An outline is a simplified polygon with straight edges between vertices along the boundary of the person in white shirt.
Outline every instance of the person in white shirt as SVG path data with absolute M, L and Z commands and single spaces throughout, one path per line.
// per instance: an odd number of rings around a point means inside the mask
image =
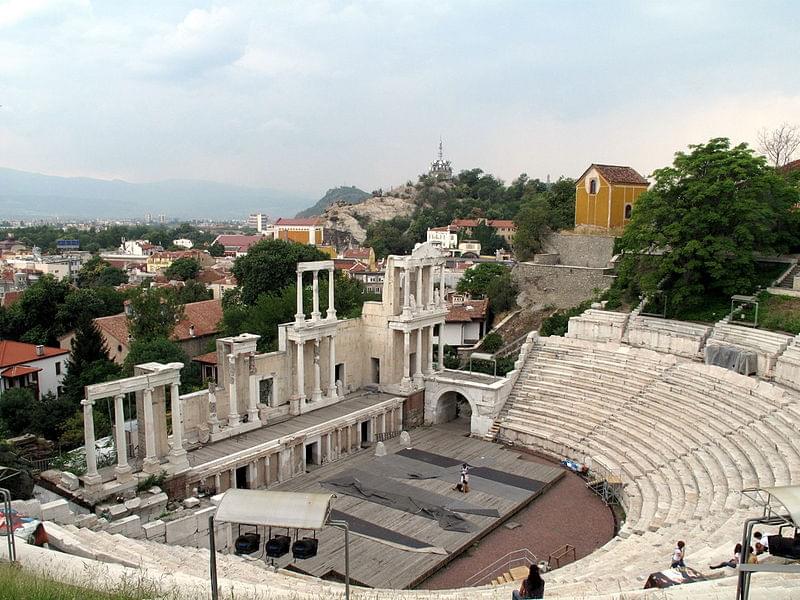
M 685 543 L 682 541 L 678 541 L 673 551 L 672 559 L 671 564 L 671 568 L 685 568 L 685 564 L 684 560 L 685 556 Z

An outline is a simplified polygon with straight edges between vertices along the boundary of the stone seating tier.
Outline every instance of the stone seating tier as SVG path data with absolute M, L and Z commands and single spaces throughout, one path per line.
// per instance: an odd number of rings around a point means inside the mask
M 676 539 L 686 539 L 690 546 L 689 563 L 700 568 L 728 557 L 745 518 L 759 513 L 739 492 L 745 487 L 796 484 L 800 479 L 800 442 L 795 434 L 800 424 L 800 398 L 793 392 L 716 367 L 687 362 L 638 361 L 637 350 L 610 343 L 588 343 L 573 339 L 541 338 L 529 356 L 499 421 L 498 439 L 529 447 L 556 460 L 568 456 L 587 461 L 598 469 L 618 474 L 624 483 L 623 502 L 627 516 L 618 538 L 588 558 L 550 573 L 553 583 L 564 583 L 563 591 L 592 589 L 602 593 L 641 587 L 642 575 L 664 567 Z M 616 377 L 639 375 L 632 391 L 616 385 Z M 658 365 L 648 373 L 646 363 Z

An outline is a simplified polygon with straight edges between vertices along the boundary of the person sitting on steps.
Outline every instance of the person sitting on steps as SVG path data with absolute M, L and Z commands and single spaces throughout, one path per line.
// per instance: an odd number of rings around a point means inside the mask
M 740 542 L 735 545 L 733 557 L 727 561 L 722 562 L 716 565 L 709 565 L 709 569 L 716 569 L 725 567 L 734 568 L 741 562 L 741 558 L 742 546 Z
M 527 578 L 523 580 L 519 590 L 513 590 L 512 595 L 512 600 L 535 599 L 540 599 L 544 598 L 544 589 L 545 583 L 536 564 L 531 564 Z

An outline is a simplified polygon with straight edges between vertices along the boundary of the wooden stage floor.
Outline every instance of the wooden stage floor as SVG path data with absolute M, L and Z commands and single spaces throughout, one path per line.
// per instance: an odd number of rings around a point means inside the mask
M 411 485 L 416 494 L 485 509 L 496 509 L 500 517 L 458 513 L 470 523 L 471 532 L 444 530 L 437 520 L 383 505 L 373 501 L 339 493 L 333 502 L 334 518 L 351 521 L 351 527 L 363 533 L 350 533 L 350 573 L 353 584 L 377 588 L 409 589 L 417 585 L 544 492 L 564 474 L 562 469 L 521 460 L 519 454 L 500 445 L 466 437 L 463 422 L 411 430 L 412 452 L 405 451 L 397 438 L 386 441 L 387 458 L 374 458 L 374 448 L 366 449 L 351 457 L 319 467 L 305 475 L 271 488 L 284 491 L 331 492 L 320 482 L 355 474 L 370 474 L 363 478 L 408 490 Z M 294 561 L 288 554 L 277 565 L 321 578 L 344 580 L 344 532 L 331 526 L 317 533 L 319 544 L 317 557 Z M 470 474 L 470 493 L 464 494 L 453 489 L 458 480 L 461 461 L 476 467 Z M 408 478 L 409 472 L 416 472 L 427 478 Z

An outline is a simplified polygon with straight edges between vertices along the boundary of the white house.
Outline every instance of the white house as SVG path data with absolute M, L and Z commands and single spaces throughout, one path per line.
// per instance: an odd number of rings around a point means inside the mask
M 185 238 L 173 239 L 171 243 L 175 246 L 181 247 L 187 249 L 193 249 L 193 242 L 190 240 Z
M 149 256 L 157 252 L 163 251 L 162 247 L 151 243 L 147 240 L 123 240 L 119 250 L 120 254 L 136 256 Z
M 458 239 L 457 228 L 447 225 L 449 226 L 430 228 L 427 230 L 426 241 L 431 244 L 446 249 L 456 249 L 458 246 Z
M 8 340 L 1 340 L 0 345 L 0 391 L 4 391 L 14 388 L 26 387 L 31 389 L 37 399 L 50 392 L 58 396 L 64 378 L 69 350 L 58 348 L 54 348 Z
M 442 335 L 444 344 L 455 347 L 468 345 L 472 345 L 482 338 L 486 331 L 487 326 L 489 299 L 475 300 L 469 299 L 466 295 L 458 293 L 452 293 L 447 302 L 447 311 Z

